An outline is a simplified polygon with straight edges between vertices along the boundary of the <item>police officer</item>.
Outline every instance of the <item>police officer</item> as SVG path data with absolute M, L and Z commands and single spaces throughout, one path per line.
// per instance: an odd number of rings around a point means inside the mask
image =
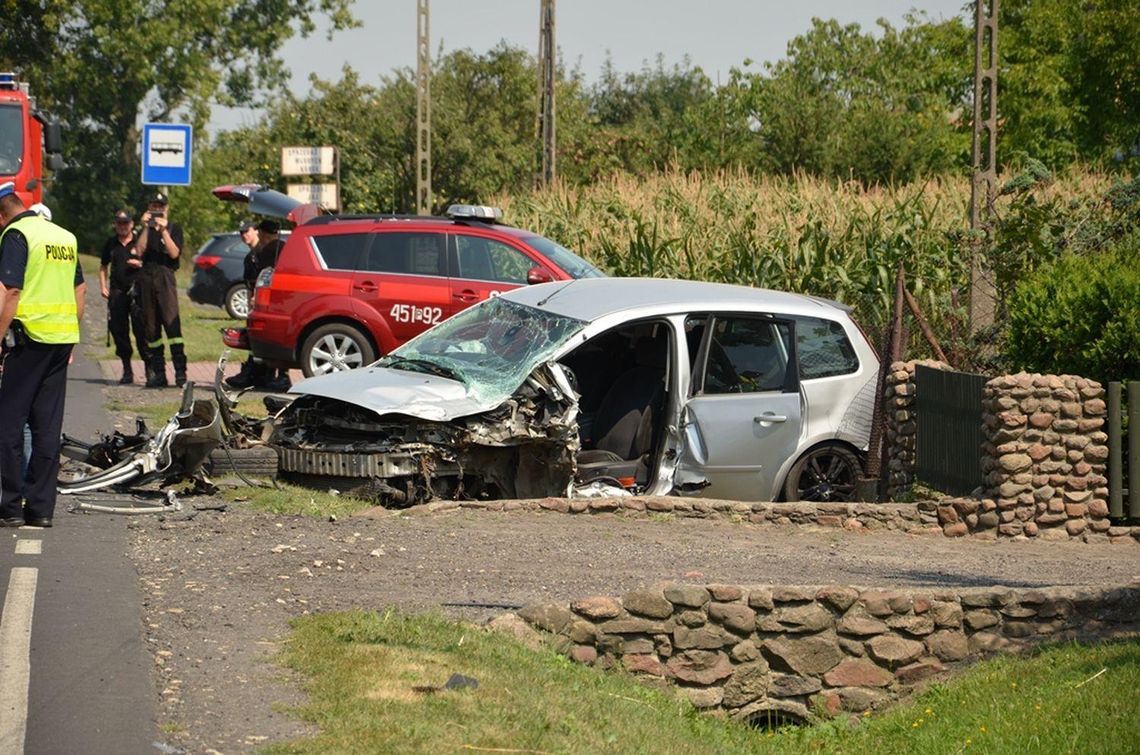
M 101 294 L 107 300 L 108 314 L 108 327 L 115 344 L 116 354 L 122 360 L 123 372 L 119 384 L 132 384 L 134 379 L 131 357 L 132 351 L 130 336 L 133 331 L 140 357 L 147 363 L 146 339 L 132 286 L 142 262 L 132 255 L 137 240 L 131 214 L 121 209 L 114 214 L 115 234 L 107 239 L 101 251 L 101 265 L 99 275 Z
M 0 402 L 6 418 L 0 425 L 0 526 L 51 527 L 54 512 L 68 363 L 74 344 L 78 342 L 86 288 L 79 263 L 75 236 L 26 208 L 16 193 L 14 183 L 0 184 L 0 333 L 4 333 L 3 375 L 0 379 Z M 25 421 L 32 430 L 33 448 L 26 479 L 20 479 L 20 461 Z
M 163 340 L 164 330 L 174 368 L 175 382 L 180 388 L 185 383 L 187 363 L 181 331 L 175 271 L 179 268 L 183 237 L 180 225 L 169 222 L 168 214 L 169 198 L 160 192 L 153 196 L 141 218 L 142 226 L 135 243 L 135 255 L 141 259 L 142 265 L 135 282 L 138 290 L 143 328 L 146 340 L 147 372 L 146 388 L 167 387 Z

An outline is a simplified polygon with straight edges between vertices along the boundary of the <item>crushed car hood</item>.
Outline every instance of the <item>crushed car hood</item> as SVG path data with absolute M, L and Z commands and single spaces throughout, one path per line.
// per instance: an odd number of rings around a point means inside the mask
M 370 410 L 380 415 L 395 413 L 433 421 L 446 421 L 486 411 L 500 405 L 510 394 L 479 396 L 473 394 L 460 382 L 443 377 L 417 372 L 379 367 L 361 369 L 334 373 L 305 380 L 293 386 L 289 393 L 318 396 L 338 400 Z

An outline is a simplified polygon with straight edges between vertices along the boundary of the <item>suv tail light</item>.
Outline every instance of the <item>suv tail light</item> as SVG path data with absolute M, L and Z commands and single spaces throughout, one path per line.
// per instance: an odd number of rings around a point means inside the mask
M 274 267 L 267 267 L 260 272 L 255 282 L 253 307 L 258 308 L 264 308 L 268 306 L 270 298 L 270 286 Z
M 208 269 L 216 266 L 221 261 L 221 257 L 217 256 L 203 255 L 199 255 L 194 258 L 194 263 L 195 267 L 203 269 Z

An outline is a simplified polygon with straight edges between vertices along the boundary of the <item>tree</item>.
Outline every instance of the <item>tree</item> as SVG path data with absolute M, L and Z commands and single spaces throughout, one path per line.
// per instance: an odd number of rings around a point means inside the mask
M 751 78 L 752 102 L 766 167 L 783 174 L 798 170 L 874 182 L 909 179 L 958 165 L 966 153 L 967 138 L 961 117 L 969 84 L 968 32 L 959 19 L 935 23 L 912 13 L 901 30 L 880 19 L 878 36 L 863 31 L 859 25 L 813 19 L 811 30 L 789 42 L 787 56 Z
M 77 232 L 83 245 L 92 246 L 105 230 L 110 208 L 122 204 L 139 206 L 145 193 L 138 181 L 139 116 L 148 121 L 180 121 L 193 123 L 201 136 L 212 103 L 251 105 L 257 103 L 262 92 L 283 87 L 288 74 L 277 54 L 285 40 L 298 32 L 306 36 L 314 30 L 317 15 L 327 16 L 333 31 L 355 25 L 349 11 L 350 0 L 147 0 L 56 0 L 40 4 L 8 2 L 0 3 L 0 63 L 20 70 L 34 88 L 41 107 L 60 117 L 65 130 L 65 168 L 55 178 L 51 193 L 62 221 Z

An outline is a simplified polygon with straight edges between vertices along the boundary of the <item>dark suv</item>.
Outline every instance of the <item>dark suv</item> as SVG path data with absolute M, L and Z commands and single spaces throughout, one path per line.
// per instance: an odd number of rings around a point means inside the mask
M 600 270 L 557 243 L 528 231 L 502 225 L 499 209 L 470 205 L 452 205 L 446 217 L 380 215 L 322 216 L 277 192 L 258 187 L 223 187 L 213 190 L 222 199 L 250 201 L 250 210 L 301 221 L 281 251 L 275 268 L 263 270 L 256 289 L 246 334 L 249 347 L 257 357 L 277 366 L 300 367 L 306 376 L 363 366 L 453 314 L 488 297 L 528 284 L 604 276 Z
M 194 256 L 192 277 L 187 294 L 192 302 L 225 308 L 230 317 L 244 320 L 249 313 L 248 291 L 243 279 L 243 262 L 249 248 L 236 232 L 214 233 L 202 246 Z M 280 238 L 285 239 L 287 231 Z

